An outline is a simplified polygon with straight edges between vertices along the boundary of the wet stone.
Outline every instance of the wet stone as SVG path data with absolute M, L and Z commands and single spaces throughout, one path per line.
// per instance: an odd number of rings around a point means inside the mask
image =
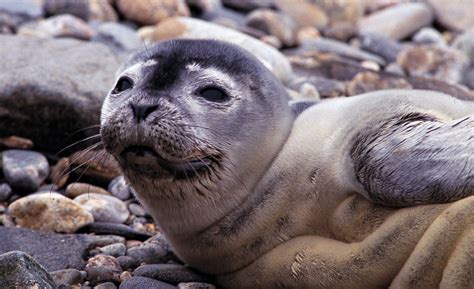
M 126 182 L 123 176 L 124 175 L 122 175 L 113 179 L 110 183 L 108 187 L 108 191 L 114 196 L 122 200 L 126 200 L 130 198 L 131 196 L 131 190 L 129 186 Z
M 50 273 L 51 276 L 54 281 L 57 285 L 65 284 L 67 285 L 71 285 L 81 283 L 85 282 L 84 281 L 86 276 L 86 272 L 77 270 L 78 269 L 62 269 L 64 270 L 59 270 L 51 272 Z
M 14 251 L 0 255 L 0 288 L 45 288 L 43 289 L 55 288 L 55 283 L 44 267 L 30 256 L 22 251 Z
M 191 269 L 187 267 L 182 265 L 168 264 L 154 264 L 150 265 L 143 265 L 134 270 L 133 275 L 151 278 L 165 282 L 170 284 L 177 285 L 178 283 L 195 281 L 196 282 L 207 282 L 208 278 L 197 273 Z
M 177 289 L 177 287 L 160 281 L 149 278 L 141 277 L 133 277 L 128 279 L 121 283 L 119 289 L 133 289 L 144 288 L 165 289 Z
M 109 255 L 115 257 L 124 256 L 126 253 L 127 248 L 126 247 L 123 243 L 115 243 L 117 244 L 113 244 L 105 246 L 99 249 L 102 254 Z
M 70 198 L 75 198 L 81 195 L 85 194 L 96 193 L 94 194 L 110 195 L 110 193 L 106 190 L 102 188 L 89 184 L 85 183 L 81 183 L 75 182 L 76 183 L 72 183 L 67 186 L 65 195 Z
M 103 282 L 119 282 L 119 278 L 122 271 L 123 271 L 116 259 L 114 257 L 105 255 L 97 255 L 97 256 L 90 258 L 87 263 L 85 270 L 87 273 L 88 280 L 93 284 L 97 284 Z
M 94 193 L 87 193 L 89 194 L 84 194 L 77 197 L 74 200 L 93 215 L 95 221 L 99 222 L 103 222 L 122 223 L 126 221 L 130 214 L 127 207 L 125 203 L 116 197 Z
M 12 194 L 12 190 L 10 186 L 6 183 L 0 183 L 0 202 L 6 201 Z
M 94 220 L 91 214 L 75 202 L 55 192 L 45 192 L 31 195 L 21 198 L 10 204 L 9 209 L 10 215 L 15 218 L 16 223 L 23 227 L 44 231 L 49 231 L 69 233 L 75 232 L 80 228 L 93 222 Z
M 49 174 L 49 165 L 47 159 L 41 154 L 33 151 L 11 150 L 5 150 L 2 155 L 2 163 L 3 173 L 7 182 L 15 189 L 30 192 L 37 190 Z

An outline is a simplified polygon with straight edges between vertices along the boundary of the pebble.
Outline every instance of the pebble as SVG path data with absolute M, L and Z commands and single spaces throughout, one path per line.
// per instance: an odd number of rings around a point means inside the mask
M 76 269 L 64 269 L 62 270 L 61 270 L 50 272 L 50 274 L 52 278 L 57 285 L 65 284 L 67 285 L 71 285 L 81 283 L 85 282 L 84 281 L 86 276 L 86 272 L 84 271 L 80 271 Z
M 110 195 L 110 193 L 106 190 L 100 187 L 85 183 L 74 182 L 74 183 L 69 184 L 66 189 L 65 195 L 70 198 L 75 198 L 81 195 L 94 193 L 95 194 Z
M 15 189 L 30 192 L 36 191 L 49 174 L 49 165 L 47 159 L 41 154 L 33 151 L 13 150 L 7 150 L 2 153 L 2 163 L 3 173 L 8 184 Z
M 144 1 L 128 0 L 117 0 L 116 3 L 118 9 L 125 18 L 146 25 L 152 25 L 160 22 L 167 18 L 177 16 L 189 16 L 190 14 L 188 7 L 186 5 L 184 0 L 148 0 Z
M 129 27 L 119 23 L 111 22 L 107 22 L 99 25 L 96 29 L 97 33 L 93 40 L 97 41 L 110 46 L 116 49 L 128 51 L 140 48 L 143 46 L 143 43 L 136 32 L 136 31 Z
M 296 36 L 296 43 L 297 45 L 301 45 L 307 40 L 312 40 L 320 38 L 321 36 L 320 32 L 315 28 L 314 27 L 306 26 L 308 27 L 304 27 L 298 30 Z
M 361 35 L 360 36 L 360 48 L 380 56 L 386 60 L 386 61 L 391 62 L 395 61 L 399 53 L 403 48 L 401 44 L 385 36 L 372 33 L 366 33 Z
M 6 201 L 12 194 L 12 190 L 10 186 L 6 183 L 0 183 L 0 202 Z
M 144 288 L 163 289 L 177 289 L 177 287 L 160 281 L 148 278 L 142 277 L 133 277 L 126 280 L 120 284 L 119 289 L 133 289 Z
M 97 284 L 103 282 L 120 282 L 120 275 L 123 271 L 115 257 L 104 255 L 98 255 L 89 259 L 85 268 L 85 270 L 87 273 L 88 280 L 93 284 Z
M 40 1 L 30 0 L 23 0 L 19 1 L 0 1 L 0 12 L 6 12 L 7 14 L 16 16 L 20 18 L 24 21 L 27 21 L 39 18 L 43 16 L 43 12 Z
M 71 167 L 81 166 L 79 169 L 75 170 L 75 173 L 92 179 L 96 181 L 101 183 L 105 182 L 108 183 L 113 179 L 120 175 L 120 171 L 119 166 L 115 159 L 109 154 L 102 150 L 80 150 L 69 157 L 71 161 Z
M 146 211 L 144 209 L 141 205 L 134 203 L 130 203 L 128 206 L 129 209 L 132 214 L 136 216 L 142 217 L 147 215 Z M 0 188 L 1 190 L 1 186 Z
M 282 11 L 294 19 L 300 27 L 311 26 L 319 29 L 325 27 L 328 23 L 328 17 L 324 11 L 321 8 L 307 0 L 299 0 L 296 6 L 293 1 L 283 0 L 274 0 L 275 5 Z
M 413 37 L 413 42 L 420 44 L 437 44 L 441 46 L 445 46 L 446 42 L 441 33 L 437 30 L 433 28 L 429 27 L 427 27 L 420 29 Z
M 132 273 L 128 272 L 129 271 L 125 271 L 123 272 L 122 272 L 119 278 L 120 278 L 120 282 L 122 282 L 131 278 L 132 278 Z
M 168 247 L 160 244 L 154 243 L 144 243 L 139 246 L 130 248 L 127 251 L 127 256 L 131 257 L 139 264 L 153 264 L 164 263 L 170 260 L 170 254 L 172 254 Z
M 361 72 L 356 75 L 347 85 L 347 94 L 351 96 L 352 95 L 356 95 L 367 92 L 385 89 L 411 89 L 412 85 L 404 79 L 399 77 L 391 77 L 389 76 L 385 77 L 381 75 L 374 72 Z
M 461 51 L 467 56 L 470 61 L 471 64 L 474 64 L 474 27 L 470 28 L 472 29 L 469 29 L 462 34 L 457 37 L 454 41 L 452 46 L 457 49 Z
M 72 15 L 58 15 L 46 19 L 41 21 L 37 23 L 31 23 L 24 26 L 20 27 L 18 34 L 27 36 L 48 37 L 70 37 L 82 40 L 89 40 L 94 36 L 95 32 L 85 21 L 79 18 Z
M 278 38 L 284 46 L 291 46 L 295 45 L 296 41 L 296 24 L 293 19 L 285 14 L 281 13 L 268 9 L 257 9 L 250 13 L 247 17 L 246 25 L 250 27 L 258 29 L 270 35 L 272 35 Z
M 14 149 L 31 149 L 33 146 L 33 142 L 29 139 L 16 136 L 11 136 L 9 137 L 4 137 L 0 138 L 0 148 L 2 147 Z
M 96 222 L 102 222 L 123 223 L 126 221 L 130 214 L 129 210 L 124 202 L 117 198 L 112 196 L 95 193 L 86 194 L 80 195 L 73 200 L 79 204 L 93 215 Z
M 11 216 L 14 217 L 17 224 L 23 227 L 44 231 L 50 231 L 68 233 L 72 233 L 84 226 L 90 224 L 94 221 L 92 214 L 75 202 L 55 192 L 40 193 L 21 198 L 10 204 L 8 208 Z
M 291 74 L 291 67 L 286 57 L 276 49 L 254 38 L 229 28 L 197 19 L 184 17 L 179 17 L 166 20 L 155 27 L 144 27 L 139 30 L 140 36 L 147 41 L 152 42 L 156 42 L 168 39 L 177 38 L 206 39 L 211 38 L 229 42 L 239 46 L 248 51 L 261 60 L 264 65 L 279 79 L 286 84 Z
M 208 278 L 205 277 L 197 273 L 188 267 L 182 265 L 168 264 L 153 264 L 151 265 L 143 265 L 134 270 L 133 275 L 136 276 L 146 277 L 162 281 L 170 284 L 177 285 L 178 283 L 195 281 L 196 282 L 209 282 Z
M 108 234 L 120 236 L 124 237 L 128 239 L 142 240 L 143 241 L 148 239 L 152 236 L 149 234 L 137 231 L 126 225 L 117 223 L 99 222 L 95 222 L 85 227 L 81 230 L 89 233 L 102 234 Z
M 419 76 L 435 78 L 450 83 L 461 83 L 463 76 L 463 70 L 470 64 L 467 58 L 461 51 L 446 47 L 441 47 L 431 44 L 406 48 L 398 55 L 397 62 L 410 76 Z
M 400 40 L 411 35 L 423 27 L 430 25 L 433 20 L 433 14 L 430 9 L 426 4 L 420 2 L 418 3 L 406 3 L 393 6 L 373 13 L 360 19 L 358 23 L 358 28 L 360 33 L 373 33 L 380 34 L 394 40 Z
M 403 69 L 400 65 L 395 62 L 394 62 L 392 63 L 391 63 L 385 67 L 384 71 L 397 75 L 401 76 L 405 76 L 405 73 Z
M 66 0 L 42 0 L 43 4 L 43 8 L 46 14 L 49 15 L 70 14 L 80 18 L 84 20 L 88 20 L 90 13 L 89 8 L 88 1 Z
M 122 200 L 126 200 L 130 198 L 131 196 L 131 191 L 130 187 L 126 182 L 123 175 L 120 175 L 112 180 L 109 184 L 108 187 L 108 191 L 114 196 Z
M 222 0 L 222 3 L 226 6 L 239 10 L 246 11 L 250 11 L 261 8 L 271 8 L 273 1 L 271 0 Z
M 118 258 L 117 256 L 117 261 L 118 261 L 122 269 L 125 271 L 129 270 L 134 269 L 139 265 L 135 259 L 129 256 L 119 256 Z
M 102 254 L 103 252 L 103 254 L 115 257 L 124 256 L 126 253 L 127 248 L 126 247 L 123 243 L 115 243 L 117 244 L 113 244 L 105 246 L 99 249 Z
M 59 159 L 55 165 L 51 167 L 50 178 L 51 182 L 57 186 L 57 187 L 62 188 L 67 182 L 69 178 L 69 176 L 68 169 L 72 169 L 70 167 L 70 163 L 69 158 L 65 157 Z
M 436 19 L 441 25 L 449 29 L 457 31 L 463 31 L 473 27 L 474 25 L 474 3 L 470 0 L 453 0 L 449 1 L 443 0 L 428 0 L 428 2 L 435 11 Z
M 464 74 L 463 81 L 462 83 L 464 84 L 472 90 L 474 90 L 474 66 L 471 66 L 466 70 Z
M 310 84 L 317 89 L 318 93 L 321 98 L 330 98 L 345 95 L 345 86 L 343 82 L 336 80 L 323 77 L 313 76 L 308 77 L 301 77 L 295 78 L 291 83 L 290 81 L 289 87 L 297 91 L 301 92 L 305 84 Z
M 178 289 L 216 289 L 216 286 L 212 285 L 212 284 L 197 282 L 189 282 L 187 283 L 179 283 L 178 285 Z
M 0 255 L 0 288 L 33 288 L 52 289 L 56 287 L 55 283 L 51 277 L 41 264 L 40 264 L 29 255 L 21 251 L 13 251 Z
M 205 15 L 215 15 L 217 11 L 221 9 L 222 8 L 222 4 L 220 0 L 186 0 L 186 3 L 190 9 L 194 12 L 195 12 L 201 17 L 205 17 Z M 209 20 L 211 19 L 207 19 L 205 20 Z
M 364 15 L 365 5 L 365 1 L 348 1 L 340 2 L 336 1 L 318 0 L 312 0 L 312 4 L 313 2 L 325 12 L 329 19 L 329 25 L 332 26 L 335 24 L 343 23 L 352 24 L 356 23 L 359 18 Z
M 104 21 L 110 21 L 114 22 L 118 20 L 118 16 L 111 4 L 113 4 L 113 1 L 95 0 L 88 0 L 89 8 L 89 20 Z
M 114 283 L 110 282 L 105 282 L 107 283 L 102 283 L 97 285 L 92 288 L 94 289 L 117 289 L 117 287 Z

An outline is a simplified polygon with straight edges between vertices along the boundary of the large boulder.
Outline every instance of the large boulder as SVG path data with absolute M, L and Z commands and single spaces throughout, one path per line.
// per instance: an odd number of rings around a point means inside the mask
M 76 134 L 74 139 L 69 137 L 76 131 L 99 123 L 99 114 L 102 101 L 113 84 L 115 72 L 122 59 L 105 46 L 97 43 L 91 43 L 70 39 L 43 39 L 4 35 L 0 35 L 0 54 L 2 58 L 0 72 L 0 136 L 17 135 L 32 139 L 37 147 L 46 151 L 55 152 L 76 140 L 88 136 L 92 130 L 85 130 Z

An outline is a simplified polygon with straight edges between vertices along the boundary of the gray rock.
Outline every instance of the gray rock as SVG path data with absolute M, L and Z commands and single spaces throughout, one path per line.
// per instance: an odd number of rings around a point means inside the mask
M 236 9 L 245 11 L 249 11 L 260 8 L 271 8 L 273 4 L 273 0 L 222 0 L 222 3 L 226 6 Z
M 138 276 L 150 278 L 158 280 L 175 285 L 179 283 L 186 282 L 208 282 L 210 279 L 197 273 L 188 267 L 182 265 L 168 264 L 153 264 L 151 265 L 143 265 L 134 270 L 133 275 Z
M 90 15 L 89 6 L 88 1 L 66 0 L 43 0 L 43 8 L 46 14 L 51 15 L 66 14 L 70 14 L 78 17 L 84 20 L 88 20 Z
M 31 139 L 35 144 L 35 148 L 55 153 L 76 140 L 90 135 L 87 130 L 80 131 L 71 139 L 71 134 L 79 130 L 99 123 L 100 107 L 108 91 L 113 85 L 115 72 L 122 59 L 114 55 L 112 51 L 102 44 L 85 42 L 71 39 L 40 39 L 27 37 L 0 35 L 0 55 L 2 55 L 2 67 L 0 74 L 0 136 L 17 135 Z
M 0 202 L 6 201 L 11 196 L 12 192 L 12 190 L 10 186 L 6 183 L 1 183 L 0 186 Z
M 360 33 L 375 33 L 380 34 L 395 40 L 399 40 L 409 36 L 423 27 L 430 25 L 433 20 L 433 14 L 430 8 L 425 3 L 405 3 L 397 5 L 378 11 L 360 19 L 358 22 L 358 28 Z
M 471 89 L 474 90 L 474 66 L 472 66 L 467 69 L 466 70 L 463 77 L 463 84 L 464 84 Z
M 453 44 L 453 47 L 461 51 L 467 56 L 470 61 L 471 64 L 474 64 L 474 27 L 470 28 L 472 29 L 469 29 L 465 32 L 456 38 Z
M 129 256 L 119 256 L 117 259 L 117 260 L 124 271 L 136 268 L 139 264 L 135 261 L 135 259 Z
M 81 229 L 81 232 L 85 232 L 97 234 L 102 235 L 115 235 L 124 237 L 128 239 L 131 239 L 143 241 L 149 239 L 152 235 L 137 231 L 126 225 L 122 224 L 114 223 L 99 222 L 95 222 Z
M 126 200 L 130 198 L 131 194 L 131 190 L 129 185 L 126 182 L 123 176 L 123 175 L 117 177 L 111 181 L 108 187 L 108 191 L 112 193 L 112 195 L 122 200 Z
M 59 270 L 51 272 L 50 273 L 51 276 L 54 281 L 58 286 L 62 284 L 69 285 L 77 284 L 79 283 L 83 283 L 85 279 L 86 275 L 86 272 L 77 270 L 78 269 L 62 269 L 64 270 Z
M 365 50 L 380 56 L 384 58 L 388 62 L 392 62 L 396 60 L 397 56 L 402 49 L 402 45 L 395 41 L 385 36 L 379 34 L 369 33 L 365 33 L 360 36 L 361 42 L 360 40 L 361 49 Z
M 102 283 L 97 285 L 92 288 L 94 289 L 117 289 L 117 287 L 114 283 L 110 282 L 105 282 L 107 283 Z
M 96 32 L 83 20 L 71 15 L 57 15 L 40 21 L 37 23 L 29 23 L 21 27 L 18 31 L 19 36 L 20 35 L 41 37 L 45 38 L 50 37 L 69 37 L 84 40 L 90 40 Z
M 444 0 L 428 0 L 428 2 L 435 11 L 436 19 L 443 26 L 449 29 L 459 31 L 463 31 L 468 29 L 474 26 L 474 8 L 472 0 L 452 0 L 448 1 Z
M 63 234 L 47 233 L 16 227 L 6 227 L 0 226 L 0 235 L 2 239 L 0 243 L 0 254 L 11 251 L 17 250 L 21 250 L 34 257 L 39 262 L 49 271 L 54 271 L 71 268 L 82 270 L 85 264 L 82 256 L 86 256 L 89 249 L 98 246 L 104 246 L 111 243 L 119 242 L 120 238 L 108 236 L 98 236 L 79 234 Z
M 31 192 L 37 190 L 39 187 L 49 174 L 49 165 L 46 157 L 39 153 L 30 151 L 16 150 L 7 150 L 2 153 L 2 163 L 3 173 L 8 183 L 14 188 L 22 191 Z
M 105 246 L 99 249 L 101 253 L 115 257 L 124 256 L 126 253 L 127 248 L 126 247 L 123 243 L 115 243 L 117 244 L 113 244 Z
M 329 98 L 341 96 L 345 95 L 345 86 L 343 82 L 337 80 L 325 78 L 326 77 L 309 76 L 311 77 L 302 77 L 296 78 L 291 81 L 288 86 L 292 89 L 298 91 L 302 91 L 304 85 L 309 83 L 314 86 L 317 90 L 321 98 Z
M 80 195 L 73 200 L 78 203 L 88 211 L 94 216 L 94 220 L 98 222 L 103 222 L 122 223 L 126 221 L 130 214 L 130 213 L 125 203 L 119 199 L 115 197 L 101 194 L 93 193 Z
M 179 261 L 172 251 L 168 243 L 161 234 L 154 236 L 138 246 L 127 249 L 127 255 L 135 259 L 138 264 L 152 264 L 165 263 L 168 261 Z
M 132 214 L 139 217 L 142 217 L 147 215 L 147 213 L 141 205 L 134 203 L 130 203 L 128 206 L 129 209 Z
M 216 289 L 216 286 L 212 285 L 212 284 L 196 282 L 191 282 L 187 283 L 182 283 L 178 284 L 178 288 L 181 289 Z
M 421 44 L 437 44 L 443 46 L 447 45 L 445 40 L 439 31 L 431 27 L 426 27 L 421 29 L 414 35 L 412 40 L 416 43 Z
M 97 34 L 92 40 L 108 45 L 114 49 L 119 50 L 124 50 L 128 51 L 143 47 L 143 43 L 139 37 L 135 30 L 132 29 L 127 26 L 118 23 L 112 22 L 108 22 L 101 24 L 96 28 Z
M 89 259 L 85 268 L 87 275 L 88 280 L 93 284 L 97 284 L 103 282 L 120 282 L 120 275 L 123 271 L 118 262 L 114 257 L 105 255 L 98 255 Z
M 286 46 L 293 46 L 296 41 L 296 31 L 297 27 L 295 22 L 292 18 L 285 14 L 268 9 L 258 9 L 249 14 L 247 17 L 246 26 L 261 30 L 267 34 L 272 35 L 276 37 Z
M 119 289 L 139 289 L 144 288 L 165 289 L 177 289 L 177 287 L 160 281 L 148 278 L 142 277 L 133 277 L 131 278 L 126 280 L 120 284 Z
M 51 277 L 43 266 L 42 266 L 30 256 L 24 252 L 20 251 L 13 251 L 11 252 L 0 255 L 0 288 L 56 288 L 55 284 Z
M 5 12 L 10 15 L 21 18 L 25 21 L 34 19 L 39 18 L 43 16 L 43 12 L 40 1 L 30 0 L 18 0 L 16 1 L 0 1 L 0 12 Z

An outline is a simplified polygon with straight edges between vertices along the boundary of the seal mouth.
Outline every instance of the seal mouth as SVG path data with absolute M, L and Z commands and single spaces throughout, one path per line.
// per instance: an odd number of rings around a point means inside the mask
M 156 165 L 157 165 L 172 175 L 177 179 L 188 179 L 210 168 L 213 161 L 210 156 L 205 156 L 200 158 L 178 161 L 173 161 L 166 159 L 159 154 L 151 147 L 134 145 L 125 148 L 119 155 L 119 162 L 124 166 L 144 174 L 156 176 L 159 172 Z

